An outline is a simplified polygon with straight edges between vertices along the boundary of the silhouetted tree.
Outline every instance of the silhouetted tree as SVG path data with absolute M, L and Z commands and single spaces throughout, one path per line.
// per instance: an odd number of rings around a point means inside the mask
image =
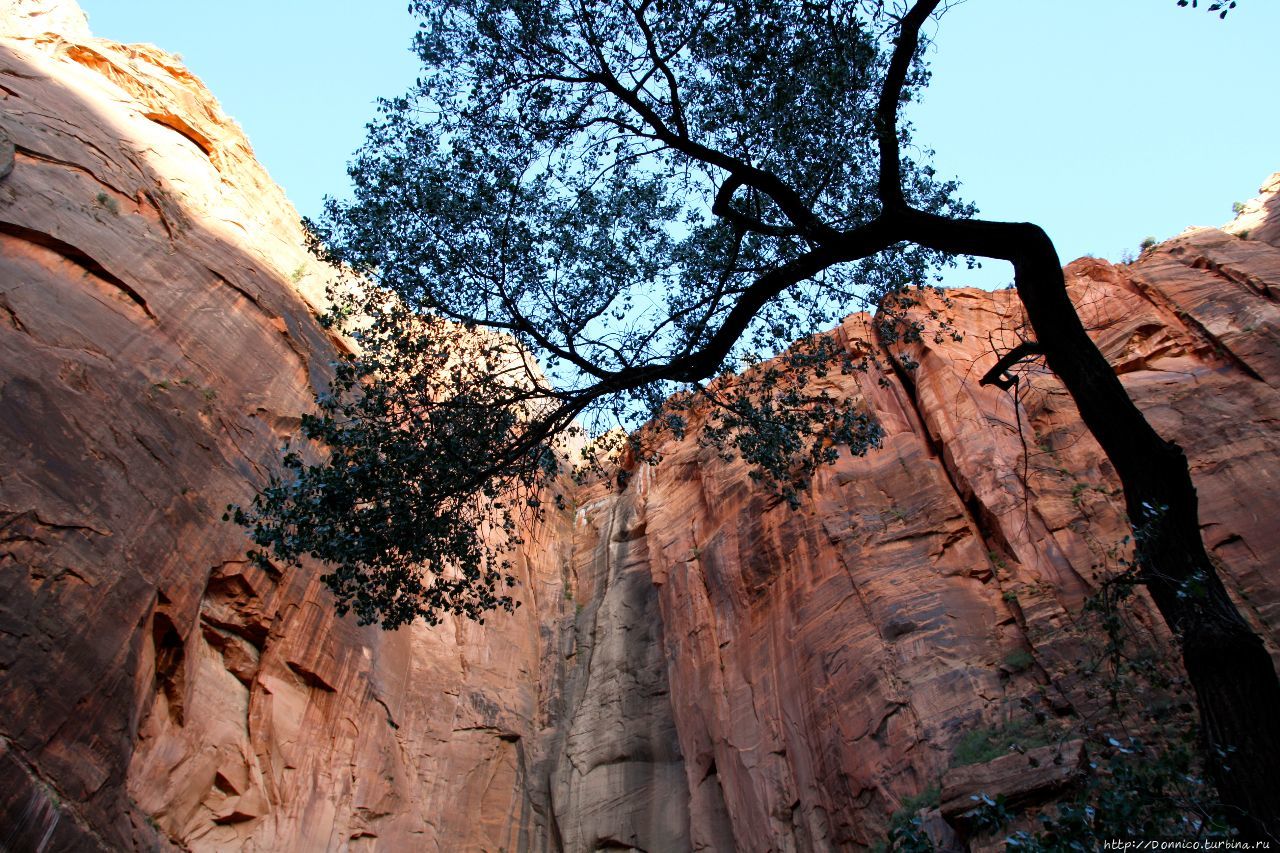
M 266 487 L 249 512 L 236 511 L 266 552 L 289 562 L 309 553 L 335 566 L 327 578 L 341 606 L 390 627 L 450 612 L 472 616 L 513 604 L 505 557 L 517 509 L 540 507 L 563 452 L 558 437 L 593 413 L 652 416 L 661 429 L 680 435 L 691 405 L 709 412 L 699 440 L 752 462 L 753 476 L 794 505 L 816 467 L 834 459 L 838 446 L 865 453 L 881 435 L 872 415 L 810 386 L 811 377 L 864 366 L 814 333 L 850 311 L 921 285 L 935 266 L 959 255 L 1008 260 L 1036 340 L 1006 355 L 984 381 L 1004 383 L 1006 369 L 1022 358 L 1041 355 L 1064 384 L 1122 480 L 1143 581 L 1178 639 L 1196 693 L 1216 781 L 1245 835 L 1280 834 L 1280 686 L 1263 644 L 1234 607 L 1200 541 L 1196 498 L 1183 452 L 1154 432 L 1086 333 L 1067 295 L 1060 262 L 1050 238 L 1034 224 L 977 220 L 948 183 L 912 157 L 911 133 L 898 111 L 928 80 L 920 55 L 921 27 L 942 0 L 898 4 L 881 0 L 422 0 L 415 46 L 425 70 L 408 96 L 387 101 L 352 169 L 354 201 L 330 203 L 315 233 L 325 256 L 375 287 L 351 283 L 337 295 L 336 316 L 351 318 L 361 352 L 340 364 L 334 386 L 301 430 L 333 454 L 319 465 L 289 454 L 290 477 Z M 759 362 L 800 338 L 782 359 L 730 384 L 715 377 Z

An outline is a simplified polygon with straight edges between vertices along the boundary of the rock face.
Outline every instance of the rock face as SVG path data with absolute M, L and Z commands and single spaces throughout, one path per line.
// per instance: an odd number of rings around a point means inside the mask
M 957 767 L 944 776 L 940 799 L 940 811 L 942 815 L 954 820 L 973 808 L 975 796 L 1002 797 L 1010 807 L 1034 802 L 1048 797 L 1071 784 L 1073 780 L 1084 772 L 1085 753 L 1083 740 L 1074 740 L 1060 745 L 1056 744 L 1040 747 L 1025 754 L 1009 754 L 982 764 Z
M 0 20 L 4 21 L 4 35 L 33 38 L 46 34 L 58 34 L 69 38 L 84 39 L 90 37 L 90 32 L 87 17 L 74 0 L 0 0 Z
M 1223 230 L 1240 237 L 1275 245 L 1280 242 L 1280 171 L 1270 175 L 1260 188 L 1258 196 L 1241 204 L 1236 219 L 1224 226 Z
M 1112 471 L 1053 376 L 1031 368 L 1015 395 L 977 386 L 977 378 L 1017 339 L 1022 319 L 1013 294 L 953 291 L 944 309 L 962 336 L 886 348 L 862 314 L 831 333 L 852 350 L 880 352 L 882 369 L 828 380 L 878 413 L 887 434 L 882 448 L 824 469 L 798 512 L 754 488 L 741 463 L 724 463 L 690 437 L 666 447 L 661 465 L 631 470 L 625 489 L 600 481 L 574 491 L 569 508 L 528 531 L 518 556 L 521 606 L 515 615 L 386 633 L 337 618 L 315 567 L 275 575 L 247 564 L 243 533 L 219 520 L 225 503 L 245 501 L 265 478 L 341 345 L 315 323 L 326 272 L 304 252 L 296 215 L 208 91 L 166 52 L 91 38 L 72 3 L 0 4 L 0 713 L 0 827 L 8 849 L 375 850 L 830 850 L 873 844 L 902 800 L 941 780 L 965 731 L 1002 724 L 1005 709 L 1023 699 L 1059 716 L 1095 702 L 1075 663 L 1085 646 L 1079 611 L 1098 571 L 1114 567 L 1126 528 Z M 1068 267 L 1071 292 L 1093 334 L 1157 429 L 1186 447 L 1200 494 L 1204 534 L 1242 606 L 1274 647 L 1280 620 L 1274 495 L 1280 485 L 1280 222 L 1274 180 L 1228 229 L 1191 231 L 1125 267 L 1087 258 Z
M 176 59 L 152 47 L 115 45 L 70 30 L 48 35 L 25 28 L 0 41 L 0 132 L 14 144 L 13 170 L 0 184 L 0 442 L 5 458 L 0 490 L 0 798 L 7 849 L 237 848 L 310 850 L 352 848 L 516 847 L 519 831 L 535 823 L 525 788 L 527 742 L 541 715 L 538 685 L 552 627 L 574 615 L 560 591 L 570 537 L 553 530 L 531 536 L 519 614 L 484 628 L 468 623 L 387 634 L 337 619 L 313 572 L 273 576 L 246 565 L 244 534 L 219 520 L 225 503 L 244 500 L 322 381 L 336 345 L 313 319 L 323 276 L 304 251 L 296 214 L 256 161 L 243 135 Z

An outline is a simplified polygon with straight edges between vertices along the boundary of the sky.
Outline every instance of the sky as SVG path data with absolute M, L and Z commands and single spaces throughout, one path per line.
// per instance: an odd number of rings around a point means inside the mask
M 1047 230 L 1064 262 L 1086 254 L 1118 260 L 1148 236 L 1165 239 L 1192 225 L 1219 225 L 1231 219 L 1231 203 L 1252 198 L 1265 177 L 1280 168 L 1280 111 L 1274 107 L 1275 34 L 1280 32 L 1280 1 L 1242 0 L 1225 21 L 1168 0 L 961 0 L 930 27 L 933 80 L 921 103 L 908 107 L 917 143 L 935 151 L 932 161 L 941 176 L 960 178 L 963 197 L 978 204 L 981 217 L 1035 222 Z M 415 25 L 404 0 L 304 0 L 80 0 L 95 35 L 125 42 L 149 42 L 181 55 L 246 131 L 258 157 L 304 215 L 315 215 L 324 196 L 346 194 L 345 164 L 360 144 L 376 98 L 401 94 L 414 79 L 417 67 L 407 48 Z M 1007 264 L 989 262 L 980 270 L 948 273 L 947 283 L 1000 287 L 1012 276 Z

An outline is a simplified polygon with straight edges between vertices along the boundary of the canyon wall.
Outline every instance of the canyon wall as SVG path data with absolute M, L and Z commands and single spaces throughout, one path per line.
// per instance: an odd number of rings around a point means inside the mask
M 1083 676 L 1091 648 L 1081 611 L 1100 574 L 1119 570 L 1127 531 L 1115 472 L 1082 426 L 1062 385 L 1040 368 L 1020 378 L 1017 396 L 976 383 L 1001 352 L 1015 344 L 1022 316 L 1014 293 L 960 290 L 942 306 L 964 341 L 943 334 L 914 345 L 881 347 L 885 370 L 831 380 L 837 394 L 865 399 L 886 429 L 883 448 L 824 469 L 799 513 L 749 488 L 746 468 L 722 463 L 692 439 L 668 450 L 659 467 L 643 474 L 651 574 L 660 591 L 673 703 L 690 779 L 702 780 L 694 795 L 695 827 L 733 826 L 734 849 L 845 849 L 874 843 L 886 831 L 885 815 L 942 778 L 965 731 L 1000 729 L 1014 708 L 1067 720 L 1099 711 L 1098 683 Z M 1280 460 L 1277 354 L 1280 314 L 1272 294 L 1280 251 L 1216 231 L 1200 231 L 1164 244 L 1127 269 L 1087 258 L 1067 267 L 1069 288 L 1096 340 L 1157 429 L 1185 446 L 1199 488 L 1204 536 L 1240 605 L 1275 649 L 1277 621 L 1275 498 Z M 873 323 L 855 315 L 836 332 L 852 348 L 875 346 Z
M 256 161 L 243 134 L 177 58 L 153 47 L 93 39 L 73 3 L 0 3 L 0 628 L 0 840 L 8 850 L 830 850 L 873 844 L 902 800 L 939 780 L 965 730 L 999 724 L 1020 699 L 1056 718 L 1086 710 L 1096 700 L 1077 663 L 1088 647 L 1079 612 L 1099 573 L 1116 567 L 1126 529 L 1114 475 L 1053 376 L 1031 367 L 1014 394 L 977 386 L 977 379 L 1018 337 L 1022 318 L 1012 292 L 956 291 L 932 299 L 960 332 L 887 347 L 863 314 L 831 332 L 853 351 L 879 353 L 881 368 L 826 380 L 876 411 L 887 434 L 881 448 L 823 469 L 797 512 L 754 487 L 741 463 L 725 463 L 690 436 L 624 479 L 574 487 L 567 508 L 523 533 L 516 614 L 385 632 L 336 617 L 316 566 L 272 573 L 248 564 L 243 531 L 220 520 L 225 504 L 246 501 L 265 480 L 343 344 L 316 323 L 327 271 L 305 253 L 295 211 Z M 1068 267 L 1071 292 L 1094 336 L 1156 428 L 1186 447 L 1201 496 L 1204 535 L 1242 606 L 1275 648 L 1280 619 L 1275 501 L 1280 473 L 1280 216 L 1276 177 L 1231 227 L 1188 232 L 1124 267 L 1086 258 Z
M 176 58 L 150 46 L 111 44 L 72 27 L 48 34 L 38 24 L 75 17 L 65 4 L 53 16 L 9 17 L 16 30 L 0 41 L 0 129 L 10 153 L 0 192 L 0 441 L 5 457 L 0 483 L 0 803 L 7 849 L 362 849 L 450 849 L 462 838 L 468 846 L 514 848 L 534 806 L 524 792 L 528 739 L 545 713 L 539 685 L 550 630 L 574 613 L 559 588 L 570 537 L 549 529 L 521 561 L 523 606 L 512 618 L 386 633 L 338 619 L 313 570 L 273 576 L 247 564 L 244 533 L 219 519 L 227 502 L 243 502 L 264 478 L 324 378 L 338 345 L 314 321 L 324 276 L 304 249 L 297 214 L 254 159 L 246 138 Z

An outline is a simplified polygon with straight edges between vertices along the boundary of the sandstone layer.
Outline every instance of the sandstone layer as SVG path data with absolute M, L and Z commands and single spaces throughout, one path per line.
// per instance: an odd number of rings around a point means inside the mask
M 322 273 L 305 252 L 297 214 L 254 159 L 245 137 L 176 58 L 147 45 L 115 45 L 73 30 L 50 34 L 27 27 L 0 41 L 0 131 L 14 146 L 12 170 L 0 185 L 0 442 L 6 459 L 0 481 L 0 805 L 9 849 L 151 849 L 400 849 L 513 848 L 529 817 L 524 741 L 537 727 L 546 627 L 573 608 L 560 592 L 560 534 L 523 561 L 522 610 L 487 627 L 467 623 L 387 634 L 337 619 L 313 572 L 274 576 L 246 564 L 244 533 L 220 521 L 222 508 L 261 482 L 324 378 L 336 347 L 312 316 L 323 289 Z
M 316 323 L 326 272 L 304 251 L 296 214 L 208 91 L 169 53 L 91 38 L 72 3 L 0 4 L 0 648 L 0 836 L 11 850 L 834 850 L 873 844 L 902 800 L 943 779 L 966 730 L 999 726 L 1021 699 L 1057 718 L 1088 710 L 1095 699 L 1076 662 L 1089 650 L 1079 611 L 1100 573 L 1116 568 L 1127 530 L 1113 472 L 1053 376 L 1031 365 L 1014 394 L 978 386 L 977 379 L 1023 332 L 1014 294 L 953 291 L 941 308 L 963 338 L 927 332 L 921 344 L 885 346 L 864 314 L 831 332 L 852 351 L 879 355 L 878 369 L 828 380 L 836 394 L 859 397 L 883 422 L 883 447 L 824 469 L 797 512 L 755 487 L 741 462 L 725 463 L 691 436 L 664 448 L 662 463 L 570 491 L 567 509 L 524 531 L 517 613 L 386 633 L 336 617 L 316 567 L 269 573 L 246 563 L 244 533 L 220 520 L 224 504 L 245 501 L 265 480 L 341 345 Z M 1204 535 L 1242 606 L 1274 648 L 1280 619 L 1275 512 L 1280 460 L 1280 215 L 1275 178 L 1230 227 L 1191 231 L 1123 267 L 1087 258 L 1067 268 L 1072 295 L 1097 341 L 1157 429 L 1186 447 L 1200 494 Z

